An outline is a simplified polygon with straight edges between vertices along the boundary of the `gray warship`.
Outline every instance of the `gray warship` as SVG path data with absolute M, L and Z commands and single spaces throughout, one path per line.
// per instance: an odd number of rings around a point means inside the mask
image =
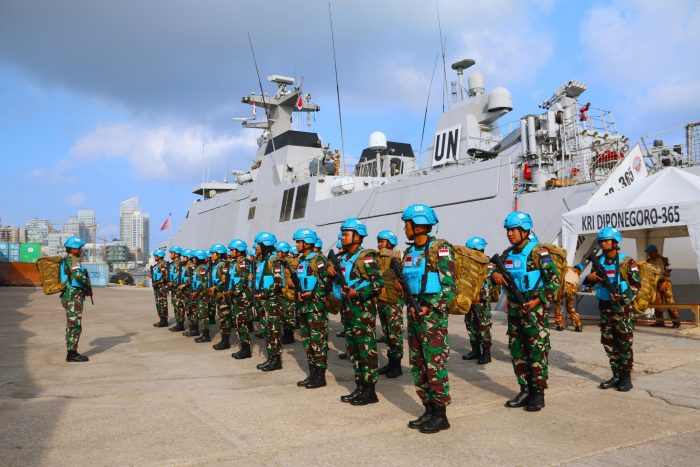
M 618 131 L 612 111 L 581 104 L 580 99 L 588 87 L 580 81 L 568 81 L 560 86 L 540 106 L 540 112 L 502 123 L 512 110 L 511 93 L 500 86 L 487 91 L 483 74 L 474 71 L 464 80 L 464 71 L 476 63 L 467 58 L 452 64 L 457 79 L 451 82 L 452 105 L 441 115 L 423 163 L 419 165 L 411 145 L 388 140 L 382 132 L 373 132 L 358 162 L 351 167 L 334 159 L 316 133 L 292 130 L 294 116 L 321 110 L 288 76 L 272 75 L 267 79 L 277 87 L 274 95 L 252 93 L 242 98 L 242 103 L 267 111 L 267 120 L 241 119 L 243 127 L 260 131 L 257 153 L 249 169 L 233 171 L 235 181 L 222 183 L 206 182 L 192 189 L 196 197 L 171 242 L 196 249 L 237 238 L 250 241 L 258 231 L 269 231 L 288 242 L 297 228 L 310 227 L 317 231 L 328 247 L 335 244 L 340 223 L 349 216 L 365 220 L 371 235 L 383 229 L 392 229 L 402 238 L 401 210 L 417 201 L 434 207 L 440 218 L 437 236 L 462 244 L 469 236 L 480 235 L 489 240 L 489 251 L 499 251 L 507 247 L 501 221 L 506 213 L 517 209 L 529 212 L 535 221 L 535 231 L 541 241 L 556 242 L 561 231 L 561 215 L 584 204 L 630 150 L 629 139 Z M 680 148 L 663 148 L 657 144 L 645 155 L 650 171 L 672 165 L 692 166 L 691 156 L 683 157 Z

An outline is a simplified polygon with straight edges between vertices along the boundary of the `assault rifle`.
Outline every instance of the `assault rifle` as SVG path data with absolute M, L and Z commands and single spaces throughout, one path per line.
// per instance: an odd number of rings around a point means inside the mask
M 255 308 L 257 304 L 256 296 L 257 290 L 256 284 L 257 270 L 257 263 L 256 258 L 251 260 L 251 273 L 252 277 L 251 284 L 251 305 Z
M 600 259 L 597 254 L 596 250 L 590 252 L 586 259 L 588 261 L 591 263 L 592 269 L 601 280 L 602 285 L 610 292 L 611 296 L 619 295 L 621 294 L 620 289 L 618 284 L 612 284 L 607 275 L 607 273 L 603 267 L 600 263 Z
M 511 274 L 507 270 L 499 254 L 495 254 L 490 260 L 491 263 L 495 265 L 497 270 L 503 277 L 506 282 L 505 287 L 509 297 L 522 309 L 526 302 L 526 300 L 518 288 Z
M 341 269 L 338 257 L 333 249 L 331 249 L 328 255 L 328 259 L 332 265 L 335 272 L 334 278 L 334 282 L 342 289 L 348 288 L 347 283 Z
M 395 274 L 401 286 L 403 294 L 409 310 L 413 309 L 412 316 L 420 316 L 421 309 L 416 299 L 411 292 L 401 266 L 396 257 L 392 257 L 390 261 L 390 268 Z
M 87 287 L 86 291 L 86 295 L 90 297 L 91 303 L 94 307 L 93 292 L 92 286 L 89 274 L 86 269 L 85 273 L 86 281 L 86 287 Z

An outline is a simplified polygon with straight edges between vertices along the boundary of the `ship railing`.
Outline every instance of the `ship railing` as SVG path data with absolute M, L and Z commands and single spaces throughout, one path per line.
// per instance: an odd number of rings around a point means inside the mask
M 586 131 L 591 133 L 595 133 L 615 135 L 618 133 L 612 111 L 599 108 L 591 107 L 586 113 L 586 120 L 582 121 L 579 118 L 579 129 L 582 131 Z

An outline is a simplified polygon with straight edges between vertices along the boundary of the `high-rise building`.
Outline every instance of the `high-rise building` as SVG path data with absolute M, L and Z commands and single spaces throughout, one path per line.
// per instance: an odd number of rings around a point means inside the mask
M 139 204 L 138 197 L 134 197 L 120 203 L 120 240 L 127 243 L 130 247 L 132 243 L 131 238 L 132 229 L 131 225 L 132 215 L 134 212 L 139 210 Z
M 80 237 L 87 243 L 96 243 L 96 230 L 97 226 L 96 222 L 95 211 L 93 210 L 78 210 L 77 217 L 78 221 L 83 225 L 85 237 Z
M 64 242 L 72 235 L 60 232 L 53 232 L 48 234 L 45 254 L 49 256 L 55 256 L 63 254 L 65 251 Z
M 6 226 L 4 227 L 0 227 L 0 242 L 18 242 L 22 243 L 27 242 L 27 232 L 25 228 L 19 227 Z
M 27 238 L 28 242 L 38 243 L 42 245 L 47 245 L 48 240 L 48 236 L 53 230 L 48 220 L 35 219 L 29 221 L 26 228 Z
M 63 225 L 62 233 L 79 238 L 86 242 L 86 231 L 85 224 L 80 221 L 77 216 L 70 216 L 67 223 Z
M 128 243 L 132 251 L 135 255 L 135 260 L 145 262 L 150 254 L 149 250 L 150 246 L 149 236 L 150 232 L 150 221 L 149 214 L 141 211 L 133 211 L 131 219 L 131 237 Z

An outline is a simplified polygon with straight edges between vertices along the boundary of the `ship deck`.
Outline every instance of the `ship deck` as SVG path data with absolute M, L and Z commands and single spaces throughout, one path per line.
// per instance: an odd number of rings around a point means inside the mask
M 95 290 L 95 306 L 86 304 L 80 350 L 92 359 L 85 364 L 66 363 L 63 337 L 65 318 L 57 296 L 46 296 L 34 288 L 0 288 L 0 368 L 0 456 L 4 465 L 397 465 L 534 464 L 613 465 L 694 465 L 700 455 L 700 335 L 693 329 L 639 328 L 635 334 L 634 389 L 629 393 L 596 389 L 609 372 L 596 326 L 589 325 L 583 333 L 553 332 L 549 389 L 546 394 L 546 408 L 537 414 L 503 407 L 504 400 L 515 394 L 517 387 L 508 355 L 503 314 L 495 313 L 493 363 L 483 367 L 460 358 L 468 342 L 461 317 L 450 317 L 451 358 L 448 364 L 453 402 L 447 411 L 452 428 L 435 435 L 424 435 L 407 428 L 405 423 L 423 411 L 415 394 L 405 358 L 403 376 L 393 381 L 381 378 L 377 386 L 380 403 L 358 408 L 340 402 L 338 397 L 353 386 L 350 364 L 336 358 L 342 341 L 334 336 L 341 326 L 333 316 L 328 387 L 314 390 L 298 389 L 294 383 L 305 376 L 306 360 L 300 341 L 284 348 L 284 370 L 265 374 L 254 368 L 263 359 L 259 339 L 254 339 L 254 358 L 235 362 L 228 351 L 214 352 L 209 344 L 195 344 L 192 339 L 150 326 L 156 317 L 152 293 L 144 288 L 112 287 Z

